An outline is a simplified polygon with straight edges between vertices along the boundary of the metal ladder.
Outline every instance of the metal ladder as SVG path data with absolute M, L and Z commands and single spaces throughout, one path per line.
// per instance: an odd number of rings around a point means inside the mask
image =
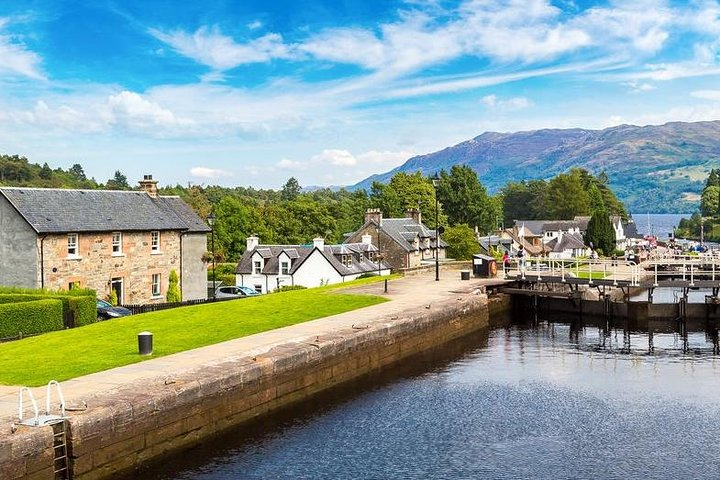
M 19 424 L 33 427 L 40 426 L 50 426 L 53 430 L 53 443 L 54 459 L 53 464 L 54 478 L 57 480 L 71 480 L 71 475 L 69 467 L 66 428 L 65 403 L 60 385 L 57 381 L 53 380 L 47 384 L 46 391 L 46 404 L 45 413 L 41 415 L 31 389 L 27 387 L 21 387 L 19 391 L 18 412 Z M 56 387 L 57 394 L 60 400 L 60 415 L 52 414 L 51 411 L 52 386 Z M 24 394 L 26 391 L 32 407 L 33 417 L 25 419 L 23 418 L 24 408 Z

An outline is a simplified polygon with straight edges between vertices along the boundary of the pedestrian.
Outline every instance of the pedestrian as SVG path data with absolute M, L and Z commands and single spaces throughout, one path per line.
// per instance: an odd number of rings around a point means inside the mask
M 510 263 L 510 257 L 507 251 L 505 251 L 502 257 L 503 269 L 505 278 L 509 277 Z
M 517 254 L 519 269 L 524 272 L 525 266 L 525 254 L 524 249 L 522 245 L 520 245 Z

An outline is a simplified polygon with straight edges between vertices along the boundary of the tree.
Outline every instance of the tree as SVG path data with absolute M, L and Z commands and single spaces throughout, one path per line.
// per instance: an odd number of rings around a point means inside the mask
M 464 165 L 454 165 L 449 173 L 441 170 L 439 185 L 437 191 L 438 199 L 441 203 L 450 225 L 464 224 L 478 227 L 480 231 L 487 232 L 494 229 L 500 216 L 500 212 L 494 203 L 488 195 L 486 190 L 480 182 L 476 173 L 471 167 Z
M 301 188 L 298 180 L 294 177 L 290 177 L 287 181 L 282 188 L 281 193 L 281 199 L 287 201 L 291 201 L 296 199 L 301 192 Z
M 83 168 L 80 164 L 74 164 L 68 171 L 68 172 L 75 180 L 80 181 L 86 181 L 87 179 L 86 175 Z
M 447 227 L 441 237 L 448 245 L 448 257 L 460 260 L 471 259 L 473 254 L 479 252 L 479 245 L 475 237 L 474 230 L 465 224 Z
M 106 184 L 105 189 L 112 190 L 130 190 L 131 188 L 127 181 L 127 177 L 120 171 L 116 170 L 113 178 L 108 180 Z
M 610 220 L 610 217 L 606 211 L 601 210 L 594 213 L 589 220 L 585 236 L 585 243 L 592 246 L 605 255 L 610 255 L 616 249 L 615 234 L 614 229 Z
M 167 302 L 172 303 L 180 302 L 182 300 L 179 285 L 179 280 L 177 272 L 173 269 L 170 273 L 169 278 L 169 284 L 167 293 L 166 298 Z
M 569 220 L 578 215 L 586 215 L 590 213 L 590 204 L 586 189 L 583 186 L 581 176 L 576 169 L 567 174 L 560 174 L 549 181 L 545 208 L 550 218 L 561 220 Z
M 700 208 L 703 216 L 717 216 L 720 202 L 720 187 L 713 185 L 705 188 L 702 193 L 701 198 L 701 204 Z

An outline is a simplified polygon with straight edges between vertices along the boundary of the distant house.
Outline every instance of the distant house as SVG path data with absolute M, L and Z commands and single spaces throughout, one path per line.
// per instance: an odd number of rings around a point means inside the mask
M 253 288 L 260 293 L 266 293 L 284 286 L 294 286 L 315 287 L 323 285 L 340 283 L 353 280 L 366 273 L 376 273 L 380 275 L 389 275 L 390 267 L 383 261 L 378 259 L 378 248 L 372 245 L 370 236 L 364 236 L 359 243 L 335 245 L 325 245 L 323 238 L 316 238 L 311 245 L 260 245 L 258 237 L 252 236 L 247 238 L 247 247 L 236 268 L 236 285 Z
M 542 234 L 536 233 L 523 223 L 519 226 L 511 228 L 504 229 L 501 233 L 502 242 L 508 246 L 508 250 L 511 255 L 515 255 L 519 251 L 519 247 L 522 246 L 524 251 L 531 256 L 541 256 L 546 254 L 548 250 L 542 241 Z
M 94 289 L 100 297 L 107 297 L 113 289 L 120 303 L 145 303 L 164 300 L 171 270 L 178 272 L 183 299 L 206 299 L 206 268 L 202 258 L 207 249 L 207 234 L 210 230 L 191 208 L 178 197 L 157 195 L 156 182 L 148 174 L 140 184 L 143 191 L 80 190 L 0 187 L 0 285 L 30 288 L 67 289 L 77 286 Z
M 359 242 L 365 236 L 369 236 L 374 239 L 384 260 L 395 270 L 413 268 L 421 266 L 423 261 L 435 260 L 437 254 L 438 260 L 445 259 L 448 244 L 441 239 L 436 241 L 435 231 L 426 227 L 421 221 L 420 210 L 414 209 L 407 210 L 405 218 L 384 218 L 381 209 L 368 209 L 365 215 L 364 224 L 356 231 L 347 236 L 345 243 Z

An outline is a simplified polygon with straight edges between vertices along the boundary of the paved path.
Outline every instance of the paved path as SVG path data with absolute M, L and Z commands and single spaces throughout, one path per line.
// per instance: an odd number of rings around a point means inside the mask
M 201 366 L 220 363 L 229 358 L 260 354 L 275 346 L 342 329 L 423 305 L 433 308 L 433 302 L 460 293 L 470 292 L 481 285 L 505 283 L 498 279 L 473 279 L 462 282 L 459 270 L 441 270 L 440 281 L 435 281 L 434 270 L 388 281 L 388 293 L 383 293 L 383 282 L 352 288 L 353 292 L 382 295 L 392 300 L 385 303 L 229 341 L 180 353 L 149 360 L 81 377 L 63 382 L 61 386 L 67 405 L 72 406 L 80 405 L 95 394 L 134 383 L 138 380 L 154 377 L 171 378 L 179 372 L 195 369 Z M 0 429 L 4 424 L 18 420 L 18 387 L 0 386 Z M 40 409 L 44 411 L 45 399 L 45 388 L 34 388 L 33 393 Z M 57 405 L 56 393 L 52 392 L 53 404 Z

